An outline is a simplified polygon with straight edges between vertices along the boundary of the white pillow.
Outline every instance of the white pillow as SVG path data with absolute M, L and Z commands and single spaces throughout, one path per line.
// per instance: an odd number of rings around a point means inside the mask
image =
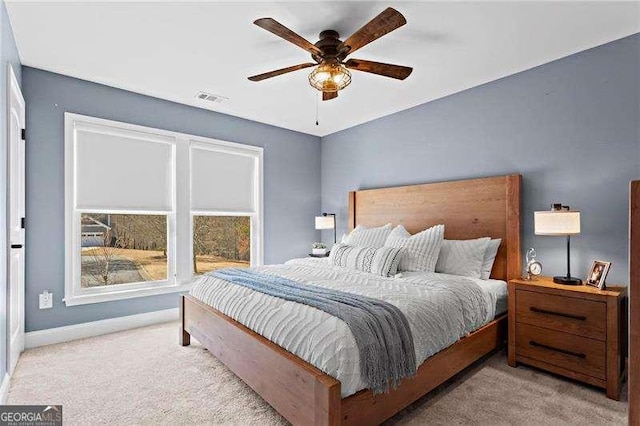
M 391 232 L 393 228 L 390 223 L 380 227 L 368 228 L 362 225 L 358 225 L 346 238 L 343 243 L 348 245 L 360 247 L 377 247 L 375 248 L 383 247 L 388 236 Z
M 472 240 L 444 240 L 440 252 L 435 269 L 436 272 L 475 278 L 480 278 L 485 254 L 490 238 L 485 237 Z
M 490 279 L 491 272 L 501 243 L 501 239 L 491 239 L 488 244 L 485 253 L 481 273 L 481 279 L 486 280 Z
M 385 247 L 376 248 L 372 247 L 358 247 L 337 243 L 332 247 L 329 258 L 330 264 L 373 274 L 385 277 L 394 276 L 397 272 L 398 265 L 402 256 L 402 250 L 397 248 Z
M 444 236 L 444 225 L 437 225 L 414 235 L 410 235 L 402 225 L 399 225 L 393 229 L 387 238 L 385 246 L 389 247 L 402 248 L 404 252 L 398 268 L 399 271 L 413 271 L 434 272 L 440 249 Z

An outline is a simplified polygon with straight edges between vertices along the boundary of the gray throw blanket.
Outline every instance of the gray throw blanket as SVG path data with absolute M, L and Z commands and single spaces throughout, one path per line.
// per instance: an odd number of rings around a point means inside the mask
M 285 278 L 248 269 L 229 268 L 213 272 L 209 275 L 265 294 L 314 307 L 340 319 L 348 325 L 354 337 L 359 352 L 361 373 L 367 383 L 367 387 L 378 393 L 388 392 L 391 386 L 396 389 L 401 379 L 415 374 L 417 368 L 412 334 L 407 319 L 399 309 L 384 301 L 359 295 L 301 283 Z

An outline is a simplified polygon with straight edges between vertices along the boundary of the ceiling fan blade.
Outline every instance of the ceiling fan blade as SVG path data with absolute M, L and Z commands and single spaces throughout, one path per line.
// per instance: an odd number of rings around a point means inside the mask
M 341 44 L 338 49 L 343 52 L 343 57 L 354 52 L 364 46 L 392 31 L 406 24 L 406 20 L 402 14 L 393 8 L 389 7 L 382 12 L 345 40 Z
M 338 93 L 337 91 L 335 92 L 323 92 L 322 96 L 322 100 L 325 101 L 333 99 L 338 97 Z
M 401 80 L 406 79 L 412 72 L 412 68 L 404 66 L 376 62 L 357 59 L 350 59 L 343 64 L 348 68 L 364 72 L 376 74 Z
M 322 51 L 317 47 L 302 37 L 278 22 L 271 18 L 262 18 L 254 21 L 254 24 L 286 40 L 298 46 L 312 54 L 317 55 L 322 55 Z
M 293 66 L 272 71 L 257 75 L 248 77 L 249 80 L 256 82 L 287 73 L 291 72 L 310 67 L 316 66 L 316 63 L 305 63 Z

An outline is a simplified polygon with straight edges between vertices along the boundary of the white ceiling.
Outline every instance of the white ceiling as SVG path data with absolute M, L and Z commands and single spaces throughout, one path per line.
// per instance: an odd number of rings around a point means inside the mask
M 7 6 L 23 64 L 112 86 L 307 133 L 322 136 L 518 72 L 640 31 L 639 3 L 635 2 L 447 2 L 284 2 L 232 3 L 206 2 L 193 3 L 169 2 L 28 2 L 8 1 Z M 248 76 L 308 61 L 310 56 L 303 50 L 255 26 L 251 22 L 260 17 L 272 17 L 314 43 L 321 29 L 335 29 L 345 38 L 389 5 L 393 6 L 407 17 L 407 25 L 361 49 L 353 57 L 412 66 L 415 72 L 406 80 L 400 81 L 354 71 L 352 84 L 336 99 L 319 105 L 320 126 L 316 126 L 316 91 L 309 86 L 307 76 L 310 70 L 304 70 L 256 83 L 246 80 Z M 200 90 L 229 97 L 224 104 L 214 104 L 194 98 Z

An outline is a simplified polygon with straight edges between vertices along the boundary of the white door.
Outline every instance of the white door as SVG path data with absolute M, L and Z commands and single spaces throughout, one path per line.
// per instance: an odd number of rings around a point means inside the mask
M 25 232 L 24 228 L 25 206 L 25 143 L 23 131 L 25 127 L 25 102 L 11 65 L 9 65 L 7 83 L 8 121 L 7 125 L 8 159 L 8 229 L 9 251 L 7 296 L 9 313 L 8 336 L 8 368 L 9 375 L 13 372 L 20 354 L 24 349 L 24 303 L 25 285 L 24 277 L 25 261 Z

